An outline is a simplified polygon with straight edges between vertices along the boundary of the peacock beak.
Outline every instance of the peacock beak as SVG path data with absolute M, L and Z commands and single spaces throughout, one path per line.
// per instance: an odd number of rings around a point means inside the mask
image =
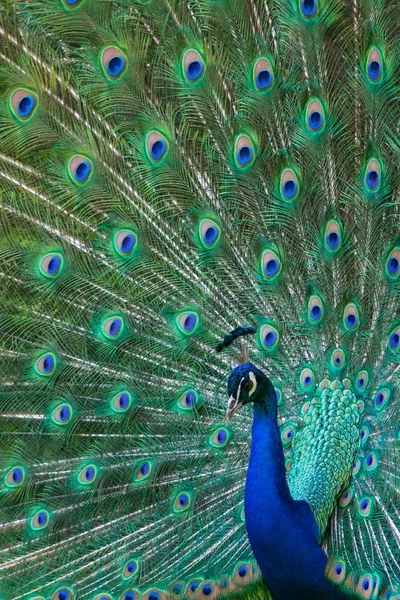
M 231 396 L 230 397 L 228 401 L 228 406 L 226 414 L 226 418 L 229 424 L 234 413 L 241 407 L 243 403 L 238 401 L 235 397 Z

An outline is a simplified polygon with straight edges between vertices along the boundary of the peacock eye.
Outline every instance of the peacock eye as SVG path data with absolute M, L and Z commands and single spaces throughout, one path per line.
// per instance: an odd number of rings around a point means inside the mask
M 319 100 L 313 100 L 308 103 L 306 114 L 307 116 L 307 126 L 309 130 L 313 133 L 317 133 L 321 131 L 324 127 L 325 123 L 325 116 L 323 106 Z
M 188 311 L 180 314 L 176 320 L 179 330 L 186 335 L 189 335 L 195 332 L 197 328 L 199 323 L 199 319 L 197 314 L 193 312 Z
M 40 269 L 42 274 L 50 278 L 54 278 L 59 275 L 62 268 L 63 262 L 63 258 L 61 254 L 57 253 L 52 253 L 50 254 L 46 254 L 40 261 Z
M 189 508 L 191 504 L 191 499 L 189 494 L 185 492 L 182 492 L 177 495 L 174 502 L 174 511 L 177 512 L 183 512 L 189 509 Z
M 378 83 L 381 81 L 383 72 L 383 61 L 381 52 L 376 48 L 372 48 L 368 54 L 367 65 L 367 77 L 371 83 Z
M 8 487 L 16 488 L 23 484 L 25 477 L 25 473 L 23 468 L 18 466 L 19 467 L 15 467 L 8 471 L 5 478 L 5 482 Z
M 150 474 L 152 469 L 152 465 L 151 462 L 147 461 L 143 463 L 142 463 L 136 471 L 135 476 L 135 480 L 138 481 L 142 481 L 148 478 Z
M 241 135 L 236 139 L 235 148 L 235 157 L 236 163 L 239 168 L 244 168 L 249 166 L 254 162 L 255 154 L 253 144 L 249 137 L 245 135 Z
M 371 159 L 368 164 L 365 173 L 365 183 L 369 192 L 375 192 L 379 190 L 381 179 L 381 167 L 378 161 L 374 159 Z
M 359 314 L 357 306 L 353 303 L 351 303 L 346 306 L 343 316 L 343 321 L 345 329 L 349 331 L 354 331 L 358 328 L 359 322 Z
M 300 5 L 301 11 L 303 15 L 306 19 L 312 19 L 317 13 L 318 7 L 317 0 L 300 0 Z
M 321 298 L 317 295 L 312 295 L 309 300 L 308 305 L 308 315 L 311 323 L 315 324 L 321 322 L 324 315 L 324 309 L 323 304 Z
M 220 236 L 220 228 L 218 224 L 214 221 L 209 219 L 201 221 L 199 229 L 200 237 L 202 244 L 205 248 L 210 249 L 216 246 L 219 240 Z
M 334 560 L 330 565 L 327 575 L 328 579 L 329 579 L 337 584 L 341 584 L 345 580 L 346 574 L 346 567 L 344 562 L 340 560 Z
M 378 410 L 383 410 L 381 409 L 385 408 L 389 401 L 391 396 L 391 392 L 390 388 L 386 387 L 382 387 L 376 392 L 375 399 L 375 405 Z
M 56 359 L 54 354 L 50 353 L 45 353 L 39 357 L 36 363 L 36 372 L 41 375 L 48 376 L 52 375 L 54 373 L 56 366 Z
M 12 111 L 17 118 L 21 120 L 28 120 L 34 113 L 38 103 L 38 99 L 35 93 L 29 90 L 21 88 L 13 92 L 10 99 L 10 106 Z
M 121 317 L 112 317 L 107 319 L 103 325 L 103 331 L 105 335 L 109 338 L 114 339 L 118 337 L 121 333 L 123 329 L 123 321 Z
M 70 161 L 68 166 L 68 170 L 71 178 L 77 184 L 81 185 L 87 182 L 92 174 L 93 168 L 91 161 L 86 157 L 77 155 L 73 157 Z
M 189 83 L 194 83 L 198 81 L 202 78 L 205 69 L 203 60 L 199 53 L 193 50 L 188 50 L 185 54 L 183 58 L 183 65 L 184 73 L 186 78 Z
M 268 280 L 272 280 L 276 278 L 279 274 L 281 270 L 281 262 L 279 258 L 276 253 L 271 250 L 267 250 L 263 252 L 261 259 L 261 267 L 263 276 Z
M 400 327 L 397 327 L 396 329 L 391 332 L 389 339 L 389 348 L 392 352 L 396 352 L 399 350 L 400 346 Z
M 125 579 L 129 579 L 133 577 L 133 576 L 137 574 L 139 565 L 138 561 L 134 559 L 132 559 L 128 561 L 124 567 L 123 571 L 122 576 Z
M 360 501 L 359 506 L 359 513 L 364 517 L 369 517 L 371 513 L 372 509 L 372 503 L 370 498 L 366 497 Z
M 281 195 L 282 199 L 286 201 L 293 201 L 297 197 L 299 190 L 299 184 L 297 176 L 292 169 L 286 169 L 281 176 L 281 181 L 280 185 Z
M 132 591 L 125 592 L 120 598 L 120 600 L 139 600 L 139 594 L 137 591 L 131 590 Z
M 223 428 L 218 428 L 212 435 L 210 439 L 210 443 L 215 447 L 222 448 L 220 447 L 225 447 L 227 443 L 229 440 L 229 433 L 227 429 Z
M 184 392 L 180 397 L 178 401 L 178 407 L 185 410 L 191 410 L 196 404 L 198 400 L 198 395 L 195 389 L 189 389 Z
M 74 600 L 75 596 L 74 592 L 70 589 L 65 587 L 56 591 L 54 595 L 52 596 L 52 600 Z
M 265 92 L 271 88 L 273 84 L 274 80 L 273 70 L 270 61 L 262 58 L 255 63 L 253 76 L 256 89 L 261 93 Z
M 91 484 L 95 479 L 97 475 L 97 467 L 94 465 L 88 465 L 83 469 L 82 469 L 78 476 L 78 479 L 79 483 L 86 484 Z
M 327 224 L 325 232 L 325 239 L 326 249 L 331 252 L 336 252 L 340 247 L 342 242 L 341 237 L 341 233 L 340 226 L 338 222 L 332 220 Z
M 118 252 L 121 256 L 126 257 L 130 256 L 133 252 L 135 248 L 137 243 L 137 239 L 135 234 L 131 231 L 127 230 L 123 230 L 118 232 L 115 237 L 115 245 Z
M 64 403 L 55 408 L 52 414 L 52 417 L 54 421 L 58 424 L 63 425 L 67 424 L 70 420 L 72 415 L 72 409 L 70 405 L 65 403 Z
M 237 566 L 234 572 L 233 577 L 236 583 L 240 585 L 245 585 L 251 580 L 253 573 L 252 565 L 248 563 L 242 563 Z
M 127 64 L 127 60 L 123 53 L 116 47 L 109 47 L 102 51 L 102 64 L 105 72 L 108 78 L 114 80 L 119 79 L 125 71 Z
M 354 492 L 353 488 L 350 487 L 342 494 L 339 500 L 339 506 L 343 508 L 344 508 L 349 505 L 352 500 L 354 496 Z
M 146 142 L 146 148 L 148 156 L 154 164 L 160 163 L 162 159 L 166 156 L 168 149 L 168 143 L 165 137 L 158 132 L 152 131 L 147 135 Z
M 31 522 L 31 527 L 36 530 L 43 529 L 48 526 L 49 518 L 49 513 L 45 510 L 41 510 L 38 512 L 32 517 Z
M 132 396 L 129 391 L 125 391 L 118 394 L 113 398 L 112 403 L 112 409 L 115 411 L 120 413 L 128 410 L 131 404 L 132 400 Z

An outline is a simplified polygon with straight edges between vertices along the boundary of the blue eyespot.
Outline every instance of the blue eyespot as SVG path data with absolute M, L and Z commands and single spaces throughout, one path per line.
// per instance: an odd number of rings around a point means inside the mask
M 193 582 L 190 586 L 190 590 L 194 593 L 197 589 L 199 587 L 199 583 L 197 582 Z
M 318 111 L 314 111 L 310 114 L 309 119 L 309 125 L 312 130 L 317 130 L 321 127 L 322 123 L 322 115 Z
M 82 182 L 85 181 L 89 174 L 91 169 L 90 163 L 87 161 L 82 161 L 77 167 L 75 171 L 75 177 L 78 182 Z
M 136 563 L 132 562 L 131 562 L 127 564 L 126 568 L 129 573 L 133 574 L 136 570 L 137 566 Z
M 184 492 L 182 492 L 177 495 L 174 501 L 174 511 L 177 513 L 185 511 L 188 509 L 191 503 L 191 499 L 188 493 Z
M 372 170 L 368 172 L 366 180 L 367 180 L 367 185 L 370 189 L 374 189 L 378 186 L 380 178 L 379 174 L 376 170 Z
M 183 60 L 183 65 L 184 73 L 186 78 L 189 83 L 193 83 L 199 80 L 203 76 L 205 67 L 204 66 L 204 62 L 198 52 L 193 50 L 190 50 L 185 53 Z
M 342 565 L 338 564 L 340 565 L 337 565 L 335 571 L 337 575 L 340 575 L 342 573 L 343 569 Z
M 202 63 L 198 60 L 197 60 L 190 62 L 186 70 L 186 74 L 188 79 L 191 81 L 198 79 L 201 75 L 203 71 L 203 67 Z
M 180 495 L 178 501 L 180 505 L 180 506 L 185 507 L 188 505 L 188 498 L 185 494 L 181 494 L 183 495 Z
M 184 312 L 179 315 L 177 319 L 177 324 L 182 333 L 186 334 L 190 334 L 194 332 L 197 328 L 199 321 L 197 314 L 193 312 Z
M 127 234 L 123 239 L 121 243 L 121 252 L 123 252 L 123 254 L 129 254 L 131 250 L 132 250 L 135 243 L 135 237 L 131 234 Z
M 279 268 L 279 265 L 277 260 L 275 259 L 271 259 L 266 263 L 265 270 L 266 274 L 270 276 L 275 275 L 277 272 Z
M 224 428 L 220 428 L 216 430 L 215 430 L 211 437 L 210 438 L 210 442 L 212 446 L 221 448 L 222 447 L 226 445 L 228 441 L 228 432 L 229 431 Z
M 93 170 L 91 162 L 87 158 L 78 155 L 73 157 L 70 161 L 68 167 L 70 176 L 74 182 L 80 185 L 88 181 L 91 175 Z
M 125 393 L 124 393 L 119 396 L 119 406 L 121 409 L 125 409 L 128 406 L 129 402 L 129 398 L 127 394 Z
M 243 566 L 238 569 L 238 575 L 241 577 L 245 577 L 248 573 L 248 568 Z
M 319 319 L 322 313 L 321 307 L 317 305 L 314 305 L 311 310 L 312 318 L 316 320 Z
M 400 340 L 400 336 L 399 333 L 395 332 L 391 334 L 389 342 L 392 349 L 395 350 L 398 348 Z
M 291 198 L 296 194 L 297 190 L 297 185 L 295 181 L 293 180 L 287 180 L 283 186 L 283 192 L 285 197 L 289 199 Z
M 186 406 L 191 407 L 194 405 L 195 401 L 195 394 L 192 392 L 188 392 L 185 396 L 185 402 Z
M 69 418 L 70 414 L 70 410 L 68 406 L 62 406 L 60 410 L 60 421 L 63 422 L 67 421 Z
M 141 465 L 136 471 L 135 477 L 136 481 L 138 481 L 145 480 L 149 475 L 151 471 L 152 467 L 151 462 L 147 461 L 141 464 Z
M 388 270 L 391 275 L 396 275 L 399 271 L 399 260 L 395 257 L 393 257 L 389 259 L 388 264 Z
M 208 227 L 204 235 L 204 240 L 207 245 L 209 245 L 213 243 L 217 238 L 219 234 L 218 230 L 215 226 L 211 226 L 209 227 Z
M 317 5 L 316 0 L 303 0 L 301 3 L 301 7 L 303 14 L 307 17 L 311 17 L 315 15 L 317 10 Z
M 140 468 L 140 472 L 142 476 L 146 476 L 149 472 L 150 469 L 149 464 L 150 463 L 144 463 Z
M 337 247 L 339 242 L 339 237 L 338 233 L 334 232 L 330 232 L 327 238 L 328 243 L 329 247 L 333 249 Z
M 5 482 L 7 486 L 8 487 L 15 488 L 20 486 L 23 482 L 25 478 L 25 473 L 22 467 L 15 467 L 8 471 L 8 472 L 5 477 Z
M 88 467 L 85 472 L 85 477 L 86 481 L 90 481 L 94 478 L 95 472 L 94 468 L 92 467 Z
M 35 99 L 32 95 L 28 94 L 21 99 L 18 105 L 18 113 L 21 117 L 25 118 L 28 117 L 33 110 L 35 106 Z
M 19 468 L 17 468 L 13 470 L 12 475 L 12 479 L 14 484 L 17 484 L 21 482 L 23 477 L 23 473 L 21 469 Z
M 256 77 L 256 83 L 257 87 L 261 90 L 265 90 L 269 87 L 272 80 L 272 76 L 269 70 L 263 70 L 258 73 Z
M 32 518 L 31 523 L 31 525 L 33 529 L 40 529 L 46 527 L 48 523 L 49 517 L 47 511 L 40 511 Z
M 136 600 L 134 594 L 130 592 L 129 592 L 124 595 L 124 600 Z
M 88 465 L 79 472 L 78 479 L 79 483 L 84 484 L 88 484 L 93 482 L 97 474 L 97 470 L 95 466 L 93 465 Z
M 108 62 L 107 69 L 108 72 L 111 77 L 116 77 L 124 70 L 126 63 L 125 59 L 121 56 L 115 56 Z
M 213 587 L 209 584 L 207 584 L 202 587 L 202 592 L 204 596 L 208 596 L 212 594 L 213 592 Z
M 158 593 L 154 592 L 153 592 L 149 594 L 148 599 L 149 600 L 160 600 L 160 597 Z
M 178 595 L 180 595 L 182 592 L 182 586 L 180 585 L 175 585 L 172 590 L 173 594 Z
M 277 336 L 275 332 L 274 331 L 270 331 L 265 335 L 264 339 L 264 343 L 267 348 L 271 348 L 274 344 L 276 342 Z
M 45 353 L 39 358 L 36 363 L 36 370 L 38 374 L 47 376 L 52 374 L 54 372 L 56 364 L 55 356 L 49 353 Z
M 368 73 L 371 79 L 376 80 L 380 79 L 381 73 L 381 67 L 380 63 L 376 60 L 374 60 L 369 63 L 368 68 Z
M 164 153 L 166 149 L 166 144 L 164 140 L 160 139 L 153 143 L 150 153 L 152 158 L 155 160 L 159 160 L 162 156 Z
M 117 338 L 122 331 L 123 326 L 123 322 L 122 318 L 118 317 L 111 317 L 104 322 L 103 327 L 103 331 L 105 335 L 109 338 Z
M 238 155 L 238 160 L 241 165 L 244 165 L 248 163 L 252 158 L 253 153 L 251 148 L 248 146 L 244 146 L 239 150 Z

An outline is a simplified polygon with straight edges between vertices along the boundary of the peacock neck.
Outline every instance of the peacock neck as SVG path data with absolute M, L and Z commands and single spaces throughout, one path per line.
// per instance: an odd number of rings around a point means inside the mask
M 286 478 L 284 456 L 279 427 L 277 421 L 277 401 L 275 391 L 271 383 L 267 379 L 262 395 L 254 405 L 254 415 L 252 431 L 252 442 L 246 488 L 246 503 L 250 500 L 247 494 L 256 494 L 260 506 L 273 508 L 282 502 L 288 502 L 292 501 Z

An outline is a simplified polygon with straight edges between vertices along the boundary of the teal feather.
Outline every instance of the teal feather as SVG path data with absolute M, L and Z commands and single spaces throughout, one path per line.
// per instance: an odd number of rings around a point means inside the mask
M 351 597 L 393 600 L 400 595 L 399 264 L 399 67 L 399 2 L 327 0 L 303 3 L 298 0 L 103 0 L 20 0 L 0 6 L 0 279 L 0 504 L 1 555 L 0 598 L 167 600 L 174 598 L 270 598 L 247 538 L 243 502 L 251 434 L 251 415 L 245 408 L 227 425 L 225 384 L 236 350 L 215 353 L 215 346 L 237 325 L 255 326 L 257 335 L 244 341 L 242 352 L 271 377 L 277 396 L 279 425 L 290 493 L 311 506 L 328 559 L 326 576 Z

